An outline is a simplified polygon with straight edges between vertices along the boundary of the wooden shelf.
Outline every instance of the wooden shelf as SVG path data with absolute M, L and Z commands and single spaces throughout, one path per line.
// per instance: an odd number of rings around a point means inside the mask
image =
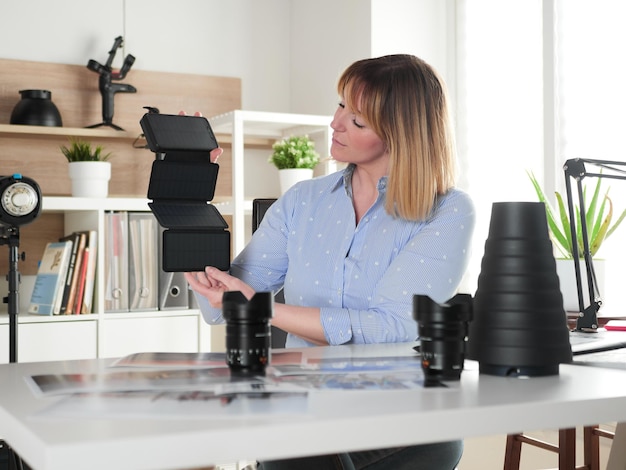
M 32 136 L 71 137 L 85 137 L 101 139 L 102 138 L 129 139 L 134 139 L 138 136 L 124 131 L 118 131 L 108 128 L 99 128 L 95 129 L 83 128 L 61 127 L 20 125 L 10 124 L 0 124 L 0 134 L 15 136 L 22 135 Z
M 108 128 L 99 128 L 95 129 L 85 128 L 63 127 L 37 126 L 4 124 L 0 124 L 0 135 L 9 136 L 44 136 L 50 138 L 58 137 L 61 138 L 80 137 L 99 140 L 104 139 L 134 140 L 139 139 L 140 145 L 145 145 L 145 140 L 141 136 L 125 131 L 118 131 Z M 246 146 L 268 148 L 275 142 L 276 138 L 256 136 L 246 136 Z M 230 146 L 232 143 L 232 134 L 228 133 L 216 133 L 215 134 L 220 146 Z

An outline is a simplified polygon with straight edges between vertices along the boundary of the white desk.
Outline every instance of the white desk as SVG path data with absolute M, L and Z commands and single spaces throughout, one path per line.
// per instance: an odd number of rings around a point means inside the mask
M 145 469 L 188 468 L 228 461 L 281 458 L 342 451 L 442 441 L 469 437 L 546 429 L 553 429 L 615 421 L 626 422 L 626 371 L 573 365 L 562 365 L 559 376 L 527 379 L 503 378 L 478 374 L 476 363 L 468 360 L 459 387 L 382 391 L 314 391 L 310 397 L 310 415 L 289 421 L 282 417 L 263 417 L 243 416 L 238 420 L 192 419 L 75 419 L 36 419 L 31 416 L 59 398 L 36 398 L 24 381 L 24 377 L 36 374 L 103 371 L 109 362 L 102 360 L 0 365 L 0 435 L 36 470 L 104 469 L 119 468 Z M 314 348 L 303 350 L 305 354 L 319 356 L 367 356 L 412 354 L 412 343 L 370 346 Z

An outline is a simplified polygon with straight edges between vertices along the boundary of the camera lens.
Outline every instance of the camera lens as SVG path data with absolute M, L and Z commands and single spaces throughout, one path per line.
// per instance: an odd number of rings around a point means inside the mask
M 472 300 L 470 294 L 458 294 L 444 304 L 438 304 L 427 296 L 415 295 L 413 301 L 413 318 L 418 322 L 420 339 L 420 349 L 422 360 L 422 368 L 427 381 L 431 379 L 442 380 L 459 380 L 464 364 L 469 323 L 472 316 Z
M 271 342 L 271 331 L 270 320 L 273 314 L 273 296 L 271 292 L 258 292 L 248 301 L 240 291 L 224 292 L 223 299 L 223 316 L 226 322 L 226 363 L 234 374 L 264 374 L 266 366 L 270 364 Z

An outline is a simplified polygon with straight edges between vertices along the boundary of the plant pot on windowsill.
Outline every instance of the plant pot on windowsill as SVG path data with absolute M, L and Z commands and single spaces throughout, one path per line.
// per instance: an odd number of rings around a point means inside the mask
M 73 139 L 69 148 L 62 145 L 61 150 L 67 159 L 69 163 L 68 169 L 71 182 L 71 195 L 75 197 L 94 197 L 103 198 L 108 196 L 108 187 L 111 176 L 111 164 L 108 160 L 110 153 L 103 154 L 103 149 L 100 145 L 92 148 L 91 144 L 83 141 Z
M 574 263 L 574 259 L 556 258 L 556 269 L 560 284 L 564 305 L 565 312 L 579 312 L 578 294 Z M 605 260 L 594 258 L 593 264 L 597 285 L 601 288 L 605 286 Z M 588 306 L 592 303 L 589 299 L 587 275 L 583 259 L 580 264 L 584 306 Z
M 284 194 L 291 186 L 300 181 L 313 178 L 313 169 L 319 162 L 319 155 L 315 150 L 314 142 L 306 136 L 291 136 L 273 144 L 273 154 L 269 157 L 269 162 L 275 165 L 279 172 L 281 192 Z

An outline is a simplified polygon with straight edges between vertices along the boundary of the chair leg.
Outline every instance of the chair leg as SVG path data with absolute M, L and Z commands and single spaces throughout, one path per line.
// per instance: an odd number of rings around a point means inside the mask
M 563 429 L 559 430 L 559 446 L 521 434 L 509 434 L 507 438 L 505 453 L 504 470 L 519 470 L 520 466 L 521 452 L 522 444 L 526 443 L 543 449 L 558 453 L 559 470 L 600 470 L 600 437 L 608 438 L 610 439 L 614 438 L 614 433 L 601 429 L 598 425 L 584 427 L 583 432 L 584 456 L 584 466 L 576 467 L 576 428 Z
M 568 429 L 563 429 L 559 430 L 559 449 L 558 453 L 559 457 L 559 470 L 576 470 L 576 428 L 570 428 Z
M 584 465 L 590 470 L 599 470 L 599 460 L 600 456 L 599 445 L 599 436 L 596 434 L 597 426 L 587 426 L 583 428 L 584 451 Z
M 521 451 L 522 442 L 518 438 L 519 435 L 515 434 L 507 435 L 506 447 L 505 452 L 505 458 L 503 470 L 519 470 L 520 467 Z

